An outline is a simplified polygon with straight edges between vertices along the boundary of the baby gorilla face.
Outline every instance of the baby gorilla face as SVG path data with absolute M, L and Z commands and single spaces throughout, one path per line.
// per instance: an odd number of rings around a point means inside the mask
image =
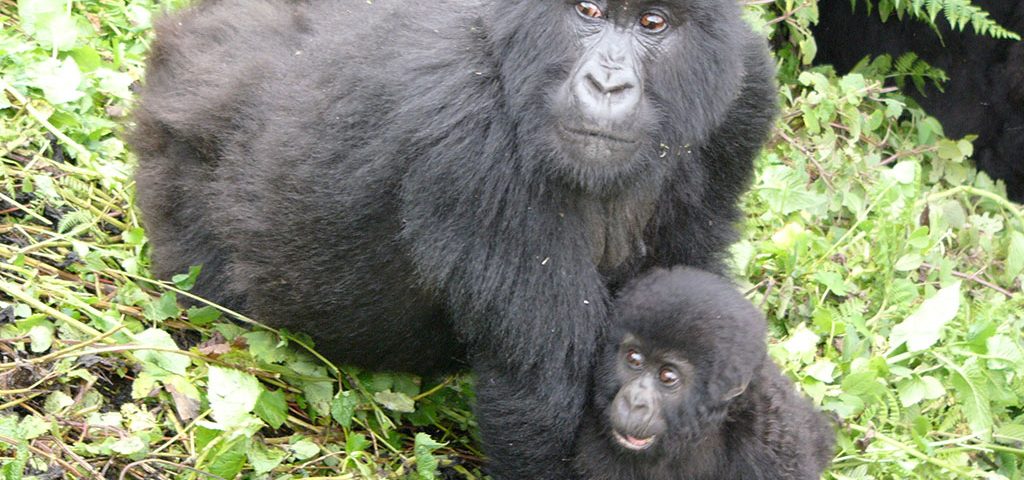
M 628 334 L 619 346 L 614 373 L 620 386 L 606 412 L 612 437 L 619 446 L 628 451 L 637 452 L 651 449 L 669 430 L 668 416 L 678 411 L 689 396 L 694 380 L 694 368 L 690 363 L 673 351 L 645 348 L 637 338 Z

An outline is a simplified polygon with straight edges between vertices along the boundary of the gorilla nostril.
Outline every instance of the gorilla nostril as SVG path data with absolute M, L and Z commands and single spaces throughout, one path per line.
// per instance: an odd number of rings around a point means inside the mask
M 603 95 L 613 95 L 624 92 L 629 89 L 633 88 L 633 84 L 627 80 L 618 78 L 612 76 L 605 82 L 600 81 L 593 73 L 585 73 L 584 80 L 592 90 L 596 93 Z
M 605 88 L 603 84 L 591 73 L 587 73 L 585 76 L 585 80 L 592 89 L 599 93 L 605 93 Z
M 623 83 L 609 87 L 606 87 L 605 92 L 607 94 L 614 94 L 626 91 L 627 90 L 633 88 L 633 85 L 629 83 Z

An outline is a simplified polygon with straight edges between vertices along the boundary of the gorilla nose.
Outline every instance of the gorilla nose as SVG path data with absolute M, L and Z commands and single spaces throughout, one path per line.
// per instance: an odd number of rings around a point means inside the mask
M 639 103 L 641 94 L 638 80 L 634 72 L 630 69 L 617 68 L 613 69 L 598 65 L 594 65 L 581 71 L 576 83 L 575 96 L 582 110 L 597 119 L 608 119 L 613 120 L 631 114 Z

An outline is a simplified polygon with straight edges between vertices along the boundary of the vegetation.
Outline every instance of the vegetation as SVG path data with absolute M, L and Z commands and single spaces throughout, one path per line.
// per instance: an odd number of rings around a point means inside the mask
M 0 457 L 0 479 L 117 478 L 481 478 L 481 455 L 473 435 L 470 377 L 426 379 L 340 369 L 320 358 L 308 336 L 240 325 L 235 314 L 213 307 L 179 308 L 199 270 L 193 269 L 164 284 L 149 279 L 146 236 L 133 209 L 132 158 L 118 134 L 129 119 L 133 89 L 141 76 L 156 0 L 0 0 Z M 883 84 L 888 67 L 838 78 L 828 67 L 808 68 L 815 49 L 807 26 L 817 18 L 815 0 L 754 0 L 748 8 L 750 20 L 773 38 L 780 64 L 782 113 L 775 136 L 759 161 L 759 175 L 746 199 L 746 238 L 734 248 L 736 275 L 772 321 L 771 353 L 809 396 L 838 417 L 839 449 L 827 479 L 1024 479 L 1024 209 L 1005 200 L 1003 188 L 970 167 L 971 139 L 944 138 L 940 125 L 894 88 Z M 878 0 L 879 11 L 966 26 L 997 36 L 1011 37 L 965 0 Z M 916 83 L 935 73 L 908 67 L 902 72 Z

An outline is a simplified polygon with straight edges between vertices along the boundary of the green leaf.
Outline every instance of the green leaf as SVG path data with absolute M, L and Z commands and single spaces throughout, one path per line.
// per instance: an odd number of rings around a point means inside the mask
M 299 460 L 305 460 L 311 458 L 320 453 L 320 447 L 315 443 L 307 439 L 301 439 L 292 444 L 288 445 L 288 449 L 292 452 L 293 457 Z
M 426 433 L 420 432 L 416 434 L 414 444 L 414 452 L 416 460 L 417 472 L 418 478 L 424 480 L 435 480 L 438 466 L 438 462 L 432 452 L 446 445 L 435 441 Z
M 75 61 L 81 72 L 86 73 L 92 72 L 100 67 L 102 62 L 100 55 L 92 46 L 86 45 L 72 50 L 69 54 Z
M 191 307 L 187 310 L 186 314 L 189 322 L 196 326 L 206 326 L 212 323 L 221 317 L 221 312 L 217 308 L 210 306 L 205 306 L 201 307 Z
M 50 321 L 44 321 L 31 327 L 28 332 L 30 340 L 30 351 L 37 353 L 41 353 L 50 349 L 54 340 L 55 328 Z
M 143 316 L 147 319 L 155 322 L 177 317 L 179 313 L 179 308 L 177 304 L 176 295 L 174 292 L 166 292 L 158 299 L 150 302 L 144 305 L 143 310 Z
M 987 389 L 988 383 L 985 373 L 975 358 L 970 358 L 961 366 L 947 365 L 951 370 L 951 382 L 958 395 L 957 399 L 962 406 L 963 412 L 967 419 L 971 432 L 986 440 L 991 436 L 993 422 L 989 396 Z
M 44 411 L 51 414 L 56 414 L 60 412 L 65 408 L 69 406 L 74 405 L 75 401 L 67 394 L 61 391 L 56 391 L 48 395 L 44 403 Z
M 1011 281 L 1024 271 L 1024 233 L 1015 230 L 1009 233 L 1009 243 L 1006 256 L 1005 272 L 1007 279 Z
M 873 400 L 884 395 L 886 391 L 886 387 L 879 379 L 876 373 L 872 371 L 866 371 L 846 375 L 841 385 L 842 390 L 848 394 L 855 395 L 867 401 Z
M 21 25 L 25 32 L 32 36 L 44 47 L 61 51 L 71 49 L 75 44 L 78 33 L 78 29 L 67 6 L 66 0 L 18 0 L 18 13 L 21 20 Z
M 819 336 L 807 328 L 805 324 L 800 324 L 792 333 L 789 338 L 782 342 L 782 347 L 791 354 L 796 357 L 800 358 L 812 355 L 817 351 L 817 345 L 819 341 Z
M 187 369 L 191 364 L 191 360 L 188 356 L 157 350 L 141 350 L 136 352 L 136 356 L 143 364 L 144 370 L 158 377 L 170 373 L 181 375 L 185 375 Z M 168 332 L 160 329 L 150 328 L 134 336 L 134 341 L 141 345 L 156 347 L 164 349 L 180 350 Z
M 148 444 L 137 436 L 131 435 L 122 438 L 114 442 L 110 447 L 113 452 L 126 456 L 133 459 L 141 459 L 148 451 Z
M 284 390 L 264 390 L 259 395 L 258 399 L 254 407 L 254 413 L 274 429 L 279 429 L 284 423 L 287 418 L 288 407 Z
M 276 333 L 264 330 L 256 330 L 243 335 L 246 340 L 250 352 L 254 358 L 270 363 L 278 363 L 286 360 L 289 352 L 286 347 L 286 342 L 281 339 Z
M 325 417 L 330 415 L 334 392 L 333 391 L 334 383 L 325 381 L 303 381 L 298 384 L 303 392 L 303 396 L 312 408 L 315 415 Z
M 808 367 L 805 371 L 809 376 L 822 382 L 828 384 L 832 383 L 834 379 L 834 373 L 836 368 L 836 364 L 826 359 L 820 359 Z
M 245 464 L 247 457 L 247 453 L 250 449 L 251 439 L 243 437 L 232 442 L 223 447 L 218 448 L 218 451 L 206 458 L 211 462 L 204 466 L 202 469 L 226 479 L 233 479 L 240 473 Z
M 818 272 L 814 274 L 814 279 L 832 291 L 835 295 L 842 296 L 846 296 L 848 292 L 844 279 L 839 273 L 833 272 Z
M 268 447 L 259 441 L 254 441 L 246 453 L 249 461 L 252 465 L 255 475 L 261 475 L 270 472 L 279 465 L 288 455 L 288 453 L 280 449 Z
M 374 394 L 374 400 L 385 408 L 396 412 L 409 413 L 415 411 L 414 401 L 410 397 L 403 393 L 387 390 L 382 392 L 378 392 Z
M 905 272 L 917 270 L 923 263 L 923 258 L 920 254 L 914 253 L 910 253 L 902 256 L 895 263 L 893 268 L 897 271 Z
M 917 169 L 917 163 L 912 161 L 901 161 L 888 170 L 883 173 L 884 176 L 893 180 L 901 184 L 911 184 L 915 180 Z
M 80 89 L 82 82 L 82 75 L 73 57 L 67 57 L 62 61 L 49 58 L 35 65 L 30 69 L 31 85 L 42 90 L 46 100 L 53 105 L 59 105 L 75 101 L 86 95 Z
M 956 316 L 960 306 L 960 292 L 961 282 L 957 281 L 949 286 L 941 289 L 932 297 L 922 302 L 918 309 L 899 324 L 894 327 L 890 339 L 890 349 L 894 349 L 905 343 L 909 351 L 914 352 L 923 350 L 932 346 L 940 339 L 943 327 Z
M 172 276 L 172 281 L 179 289 L 187 291 L 193 287 L 201 271 L 201 266 L 190 266 L 188 274 L 179 274 Z
M 213 418 L 218 422 L 227 426 L 240 425 L 249 412 L 253 411 L 261 394 L 261 388 L 259 382 L 253 375 L 234 369 L 210 366 L 207 384 L 208 390 L 208 397 Z
M 344 391 L 338 393 L 333 399 L 331 407 L 331 417 L 342 426 L 347 429 L 351 427 L 353 417 L 359 402 L 357 396 L 350 391 Z
M 1007 444 L 1018 443 L 1016 444 L 1024 443 L 1024 425 L 1018 424 L 1007 424 L 1000 427 L 995 434 L 996 440 L 1002 443 Z

